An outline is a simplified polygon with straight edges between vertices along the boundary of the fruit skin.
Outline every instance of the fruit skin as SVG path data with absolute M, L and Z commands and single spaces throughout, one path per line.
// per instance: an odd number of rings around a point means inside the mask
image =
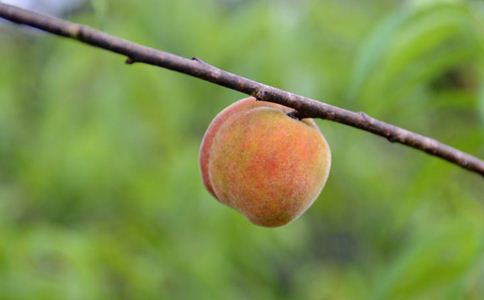
M 322 190 L 329 174 L 331 157 L 330 149 L 325 139 L 312 119 L 296 120 L 286 115 L 293 109 L 276 104 L 257 100 L 251 97 L 238 101 L 226 108 L 216 116 L 205 133 L 200 150 L 200 169 L 203 182 L 208 191 L 218 200 L 242 213 L 254 224 L 269 227 L 281 226 L 297 218 L 312 204 Z
M 216 134 L 227 119 L 235 114 L 258 107 L 273 107 L 286 112 L 292 111 L 290 108 L 274 103 L 262 101 L 257 101 L 254 97 L 249 97 L 240 100 L 227 107 L 219 113 L 215 117 L 210 124 L 203 137 L 199 154 L 199 159 L 200 171 L 203 183 L 208 192 L 218 200 L 214 192 L 209 179 L 208 168 L 208 164 L 210 153 L 210 149 Z

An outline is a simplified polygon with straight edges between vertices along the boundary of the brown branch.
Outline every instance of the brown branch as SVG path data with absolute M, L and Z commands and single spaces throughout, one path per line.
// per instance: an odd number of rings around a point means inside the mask
M 428 137 L 389 124 L 371 117 L 362 112 L 358 113 L 324 103 L 263 84 L 225 71 L 208 64 L 196 58 L 189 59 L 124 40 L 82 25 L 42 15 L 6 4 L 0 3 L 0 16 L 15 23 L 31 26 L 47 32 L 72 39 L 100 48 L 126 56 L 128 64 L 143 63 L 162 67 L 205 80 L 255 97 L 260 100 L 278 103 L 296 109 L 299 117 L 309 117 L 325 119 L 348 125 L 386 138 L 391 142 L 399 143 L 425 152 L 431 155 L 439 157 L 461 167 L 484 176 L 484 161 Z

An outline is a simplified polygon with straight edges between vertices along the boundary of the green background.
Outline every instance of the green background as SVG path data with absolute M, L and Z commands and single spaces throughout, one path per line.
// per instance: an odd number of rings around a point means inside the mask
M 484 292 L 484 178 L 433 157 L 353 128 L 326 121 L 317 120 L 333 151 L 332 173 L 320 197 L 302 217 L 286 226 L 275 229 L 258 228 L 232 210 L 219 204 L 203 188 L 198 171 L 198 148 L 204 131 L 217 112 L 244 95 L 175 72 L 144 65 L 125 66 L 123 57 L 38 32 L 23 30 L 3 23 L 0 30 L 0 299 L 481 299 Z M 234 73 L 342 107 L 358 111 L 435 138 L 484 158 L 484 1 L 250 1 L 208 0 L 146 1 L 108 0 L 91 2 L 63 16 L 136 42 L 188 57 L 195 56 Z

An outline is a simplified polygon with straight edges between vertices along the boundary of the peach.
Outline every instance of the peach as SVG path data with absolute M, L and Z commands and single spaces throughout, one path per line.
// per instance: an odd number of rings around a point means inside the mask
M 328 177 L 331 161 L 330 149 L 324 137 L 312 119 L 298 120 L 286 115 L 294 109 L 276 104 L 257 100 L 251 97 L 237 101 L 218 114 L 210 124 L 203 138 L 200 150 L 200 169 L 203 182 L 206 188 L 218 201 L 231 207 L 243 214 L 254 224 L 269 227 L 281 226 L 295 219 L 308 209 L 320 193 Z

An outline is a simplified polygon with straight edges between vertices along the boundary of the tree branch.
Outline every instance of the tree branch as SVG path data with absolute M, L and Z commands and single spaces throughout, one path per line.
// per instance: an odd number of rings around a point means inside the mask
M 126 56 L 128 64 L 143 63 L 165 68 L 195 77 L 253 96 L 258 99 L 278 103 L 293 108 L 298 111 L 298 116 L 305 118 L 311 117 L 324 119 L 348 125 L 383 137 L 392 142 L 399 143 L 425 152 L 431 155 L 439 157 L 461 167 L 484 176 L 484 161 L 428 137 L 395 126 L 373 118 L 361 112 L 354 112 L 279 89 L 233 74 L 208 64 L 196 58 L 189 59 L 124 40 L 82 25 L 42 15 L 6 4 L 0 3 L 0 17 L 16 23 L 31 26 L 47 32 L 72 39 L 100 48 Z

